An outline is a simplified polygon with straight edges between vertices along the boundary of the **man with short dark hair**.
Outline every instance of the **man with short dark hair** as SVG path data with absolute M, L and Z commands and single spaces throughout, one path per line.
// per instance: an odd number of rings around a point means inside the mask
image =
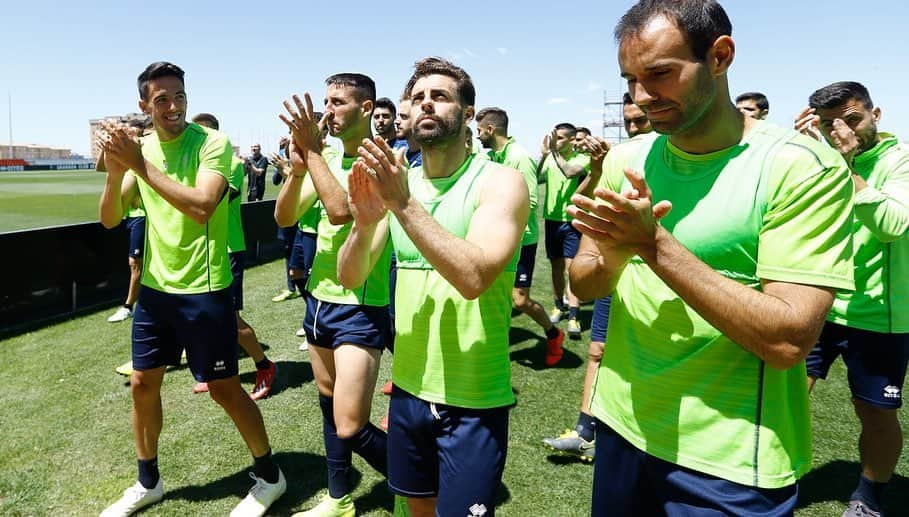
M 467 72 L 440 58 L 427 58 L 418 62 L 405 90 L 411 100 L 415 134 L 425 156 L 424 166 L 408 170 L 382 139 L 364 143 L 359 161 L 350 177 L 350 200 L 356 222 L 338 257 L 339 277 L 351 288 L 364 285 L 380 245 L 390 239 L 395 248 L 401 283 L 409 288 L 397 290 L 395 358 L 389 420 L 389 488 L 398 495 L 406 496 L 412 516 L 495 515 L 495 495 L 504 470 L 507 447 L 508 412 L 515 399 L 511 388 L 508 333 L 517 251 L 530 209 L 526 184 L 520 173 L 470 153 L 464 144 L 465 128 L 474 115 L 475 89 Z
M 894 135 L 877 131 L 882 110 L 874 105 L 867 88 L 857 82 L 837 82 L 819 89 L 810 96 L 809 105 L 828 144 L 838 150 L 850 166 L 855 192 L 855 205 L 853 226 L 855 279 L 857 288 L 854 292 L 838 292 L 817 345 L 806 360 L 810 390 L 818 379 L 825 379 L 833 362 L 841 355 L 846 365 L 854 410 L 863 427 L 858 442 L 862 472 L 844 517 L 873 516 L 883 514 L 884 492 L 901 454 L 903 437 L 897 413 L 902 404 L 901 394 L 909 358 L 909 240 L 905 237 L 909 231 L 909 152 Z
M 633 101 L 629 93 L 625 92 L 623 95 L 623 122 L 626 133 L 629 138 L 634 138 L 642 134 L 650 133 L 653 129 L 646 115 Z
M 477 129 L 477 137 L 483 147 L 489 149 L 488 156 L 493 161 L 520 172 L 524 178 L 529 195 L 530 211 L 522 238 L 520 254 L 512 295 L 512 301 L 515 308 L 529 316 L 543 328 L 547 340 L 545 361 L 548 366 L 554 366 L 562 356 L 562 346 L 565 334 L 550 321 L 543 306 L 529 296 L 532 284 L 538 238 L 537 210 L 539 189 L 536 173 L 537 165 L 523 146 L 517 143 L 508 133 L 508 116 L 505 110 L 497 107 L 481 109 L 476 115 Z
M 382 137 L 390 146 L 394 146 L 396 139 L 396 133 L 395 122 L 397 111 L 393 101 L 385 96 L 377 99 L 373 112 L 372 119 L 373 125 L 376 135 Z
M 242 225 L 241 204 L 242 186 L 244 179 L 243 161 L 236 156 L 232 156 L 231 173 L 228 179 L 229 188 L 227 248 L 232 276 L 231 291 L 238 331 L 238 342 L 256 366 L 256 378 L 250 395 L 253 400 L 263 399 L 270 394 L 277 369 L 276 364 L 268 359 L 254 330 L 241 316 L 240 312 L 243 308 L 243 276 L 245 265 L 245 238 Z M 219 130 L 219 122 L 213 114 L 201 113 L 193 117 L 193 122 L 210 129 Z M 208 384 L 200 381 L 193 389 L 193 393 L 201 393 L 209 391 Z
M 261 152 L 261 146 L 257 143 L 251 146 L 251 154 L 246 157 L 245 164 L 248 177 L 248 202 L 262 200 L 265 194 L 266 176 L 266 172 L 268 165 L 268 160 Z
M 591 130 L 586 127 L 579 126 L 577 127 L 573 144 L 574 144 L 576 149 L 580 151 L 580 147 L 585 140 L 592 135 Z
M 292 132 L 291 158 L 292 169 L 276 201 L 275 218 L 281 227 L 293 224 L 318 201 L 320 205 L 316 249 L 305 294 L 306 308 L 304 324 L 323 420 L 323 432 L 328 478 L 328 492 L 316 507 L 299 515 L 303 517 L 353 515 L 355 511 L 352 498 L 351 453 L 356 452 L 384 476 L 387 471 L 386 434 L 368 421 L 382 351 L 392 340 L 391 318 L 388 310 L 390 246 L 385 244 L 378 250 L 375 265 L 369 273 L 369 280 L 361 288 L 349 289 L 339 279 L 339 249 L 351 232 L 353 214 L 348 202 L 348 177 L 357 158 L 357 150 L 371 135 L 371 117 L 375 101 L 375 83 L 363 74 L 343 73 L 326 78 L 325 114 L 320 121 L 315 118 L 310 95 L 305 93 L 305 102 L 294 96 L 295 107 L 285 101 L 289 116 L 280 115 Z M 323 151 L 321 127 L 327 126 L 332 135 L 342 140 L 343 152 L 326 158 Z
M 122 216 L 122 208 L 138 191 L 141 195 L 147 213 L 147 242 L 140 295 L 133 321 L 133 373 L 130 381 L 133 403 L 133 432 L 138 461 L 138 482 L 124 492 L 123 497 L 101 513 L 103 517 L 126 516 L 163 498 L 163 485 L 157 467 L 158 439 L 163 423 L 160 389 L 166 367 L 177 364 L 185 347 L 188 364 L 197 381 L 208 382 L 210 395 L 232 419 L 254 457 L 255 485 L 230 515 L 235 516 L 261 516 L 286 489 L 286 480 L 273 460 L 260 410 L 240 385 L 237 361 L 237 329 L 230 289 L 232 279 L 228 257 L 228 195 L 232 148 L 225 134 L 186 122 L 186 95 L 182 69 L 170 63 L 157 62 L 150 65 L 138 76 L 139 108 L 153 119 L 154 133 L 138 142 L 122 129 L 108 124 L 102 133 L 108 177 L 99 204 L 99 219 L 106 228 L 114 227 Z
M 395 119 L 396 139 L 393 148 L 398 149 L 402 148 L 405 149 L 405 158 L 410 167 L 417 167 L 422 165 L 422 155 L 420 149 L 420 145 L 413 136 L 413 120 L 410 118 L 411 104 L 410 98 L 402 97 L 399 102 L 399 108 Z
M 853 289 L 850 224 L 853 190 L 846 165 L 834 150 L 796 133 L 740 114 L 730 98 L 728 72 L 736 56 L 731 21 L 715 0 L 641 0 L 627 11 L 615 29 L 620 70 L 634 101 L 648 117 L 656 133 L 616 146 L 607 154 L 594 199 L 578 195 L 569 211 L 584 237 L 570 273 L 575 292 L 585 300 L 613 294 L 608 335 L 589 406 L 597 421 L 592 515 L 792 515 L 797 501 L 797 480 L 811 469 L 811 430 L 804 361 L 819 335 L 837 289 Z
M 766 119 L 769 113 L 769 102 L 767 98 L 763 93 L 757 92 L 746 92 L 738 96 L 735 100 L 737 109 L 745 115 L 757 119 L 762 120 Z
M 577 129 L 571 123 L 560 123 L 544 139 L 541 159 L 538 170 L 538 177 L 547 184 L 543 215 L 544 221 L 546 253 L 551 265 L 551 272 L 554 300 L 554 307 L 550 314 L 550 321 L 555 324 L 564 317 L 568 316 L 567 333 L 573 338 L 579 338 L 581 331 L 579 320 L 579 303 L 571 288 L 570 282 L 566 282 L 566 273 L 578 249 L 580 234 L 571 224 L 571 217 L 566 211 L 570 199 L 589 170 L 590 157 L 574 149 L 574 145 Z M 555 364 L 561 357 L 561 348 L 556 355 L 548 354 L 547 363 Z
M 611 300 L 611 296 L 596 299 L 591 318 L 590 343 L 588 349 L 588 362 L 583 385 L 581 405 L 575 427 L 566 429 L 562 434 L 556 437 L 543 439 L 544 446 L 552 450 L 581 458 L 582 461 L 591 462 L 595 456 L 595 420 L 590 411 L 590 396 L 594 380 L 604 352 Z M 593 192 L 601 177 L 604 157 L 610 148 L 600 137 L 589 137 L 580 146 L 591 158 L 591 173 L 580 185 L 577 192 L 588 197 L 593 197 Z M 633 102 L 627 91 L 623 96 L 623 117 L 625 130 L 629 137 L 633 139 L 651 132 L 652 128 L 645 114 Z

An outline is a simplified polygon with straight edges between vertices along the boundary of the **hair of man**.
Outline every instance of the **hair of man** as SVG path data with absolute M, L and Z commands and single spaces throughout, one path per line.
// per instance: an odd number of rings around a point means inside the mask
M 742 101 L 751 100 L 755 102 L 755 104 L 759 110 L 769 110 L 769 101 L 767 97 L 762 93 L 758 92 L 745 92 L 736 97 L 735 102 L 737 104 Z
M 508 135 L 508 123 L 509 121 L 507 113 L 504 109 L 497 107 L 488 107 L 479 111 L 475 117 L 478 125 L 492 125 L 495 129 L 495 134 Z
M 408 81 L 404 93 L 403 97 L 410 98 L 413 87 L 418 79 L 431 75 L 441 75 L 449 77 L 455 80 L 456 84 L 456 90 L 463 106 L 474 106 L 475 102 L 476 92 L 471 77 L 463 69 L 444 59 L 439 57 L 428 57 L 417 61 L 414 65 L 414 73 Z
M 212 129 L 219 130 L 219 122 L 217 118 L 213 115 L 209 113 L 200 113 L 195 116 L 192 119 L 193 122 L 210 128 Z
M 675 23 L 685 36 L 694 57 L 700 61 L 704 61 L 710 48 L 716 39 L 722 36 L 732 36 L 732 24 L 727 14 L 721 5 L 714 0 L 641 0 L 624 14 L 614 29 L 614 38 L 618 43 L 641 32 L 652 18 L 662 16 Z
M 574 137 L 579 129 L 572 124 L 567 122 L 563 122 L 556 125 L 554 129 L 558 131 L 559 130 L 564 130 L 568 132 L 570 137 Z
M 353 89 L 354 97 L 360 102 L 368 101 L 376 102 L 376 89 L 374 81 L 369 77 L 365 75 L 357 73 L 340 73 L 329 76 L 325 81 L 326 86 L 344 86 Z
M 874 106 L 868 89 L 860 83 L 851 81 L 843 81 L 830 84 L 815 91 L 809 98 L 809 107 L 816 109 L 830 109 L 840 106 L 848 101 L 853 99 L 861 103 L 868 109 L 872 109 Z
M 148 89 L 148 83 L 152 80 L 170 76 L 178 78 L 181 83 L 185 85 L 184 77 L 185 73 L 179 66 L 168 62 L 160 61 L 148 65 L 144 71 L 137 77 L 137 85 L 140 97 L 143 101 L 147 101 Z
M 397 109 L 393 101 L 387 97 L 378 98 L 375 102 L 375 109 L 383 108 L 389 110 L 393 120 L 397 113 Z
M 581 126 L 576 128 L 576 133 L 580 133 L 582 132 L 588 134 L 586 135 L 590 135 L 592 134 L 589 128 Z

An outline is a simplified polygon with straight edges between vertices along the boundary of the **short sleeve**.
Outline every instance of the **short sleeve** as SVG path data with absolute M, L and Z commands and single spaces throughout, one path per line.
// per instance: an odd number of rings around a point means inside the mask
M 213 131 L 208 133 L 200 151 L 199 172 L 206 172 L 218 174 L 222 176 L 230 182 L 232 175 L 233 150 L 229 140 L 223 133 Z
M 772 159 L 767 175 L 767 204 L 759 237 L 757 275 L 763 279 L 849 290 L 853 289 L 853 264 L 852 227 L 854 189 L 848 167 L 840 156 L 834 150 L 806 140 L 805 142 L 792 141 L 782 145 Z

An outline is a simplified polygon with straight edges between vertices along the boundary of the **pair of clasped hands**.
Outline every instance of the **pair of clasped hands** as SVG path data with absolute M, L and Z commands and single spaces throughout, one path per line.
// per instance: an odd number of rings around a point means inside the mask
M 348 192 L 351 214 L 360 226 L 368 226 L 376 223 L 384 217 L 387 211 L 403 210 L 411 199 L 407 179 L 407 168 L 403 149 L 393 150 L 381 136 L 373 139 L 364 139 L 358 149 L 359 158 L 354 164 L 348 179 Z M 302 101 L 298 95 L 292 95 L 293 104 L 289 101 L 282 102 L 288 114 L 282 114 L 278 117 L 289 127 L 292 136 L 288 153 L 292 174 L 301 177 L 308 169 L 308 160 L 322 152 L 322 129 L 331 123 L 332 113 L 326 112 L 319 121 L 315 119 L 312 100 L 309 93 L 305 93 Z
M 103 158 L 104 164 L 107 172 L 116 175 L 123 175 L 128 170 L 132 170 L 142 178 L 146 170 L 139 140 L 143 130 L 125 124 L 109 121 L 103 121 L 97 131 L 96 149 Z

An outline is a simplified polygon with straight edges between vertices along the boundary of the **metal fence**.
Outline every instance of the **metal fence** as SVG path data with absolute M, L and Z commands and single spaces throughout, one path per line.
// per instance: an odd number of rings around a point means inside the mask
M 123 302 L 129 283 L 128 252 L 128 233 L 123 225 L 114 230 L 107 230 L 97 222 L 4 233 L 0 235 L 0 268 L 3 272 L 0 284 L 0 337 L 4 337 L 79 314 L 97 308 Z M 283 256 L 283 245 L 277 238 L 277 228 L 273 216 L 275 200 L 242 204 L 242 217 L 247 248 L 246 259 L 247 266 L 263 263 Z

